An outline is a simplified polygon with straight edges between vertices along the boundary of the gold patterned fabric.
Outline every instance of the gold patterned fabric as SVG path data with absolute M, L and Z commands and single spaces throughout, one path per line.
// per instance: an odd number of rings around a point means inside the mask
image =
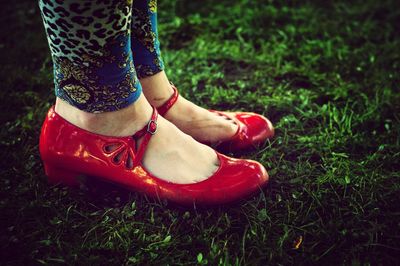
M 133 3 L 132 32 L 131 36 L 132 50 L 134 55 L 134 64 L 139 78 L 151 76 L 163 70 L 164 66 L 161 56 L 160 45 L 158 38 L 157 25 L 157 0 L 135 0 Z
M 131 31 L 132 1 L 123 0 L 93 1 L 65 0 L 66 1 L 40 0 L 39 4 L 54 64 L 54 79 L 56 96 L 66 101 L 80 109 L 89 112 L 102 112 L 118 110 L 127 106 L 132 103 L 140 96 L 141 88 L 134 66 L 131 47 Z

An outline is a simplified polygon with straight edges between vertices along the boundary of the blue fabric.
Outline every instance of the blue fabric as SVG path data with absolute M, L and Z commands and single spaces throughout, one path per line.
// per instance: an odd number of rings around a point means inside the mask
M 131 5 L 125 0 L 115 0 L 107 2 L 68 0 L 61 1 L 38 0 L 52 56 L 54 68 L 54 79 L 56 96 L 76 107 L 87 112 L 102 112 L 119 110 L 135 102 L 141 94 L 142 89 L 136 74 L 132 56 L 130 28 L 131 24 L 128 20 L 132 11 Z
M 133 4 L 132 31 L 131 38 L 132 50 L 134 57 L 134 64 L 139 78 L 151 76 L 163 70 L 164 68 L 164 64 L 161 57 L 160 45 L 158 37 L 157 22 L 157 0 L 135 0 Z

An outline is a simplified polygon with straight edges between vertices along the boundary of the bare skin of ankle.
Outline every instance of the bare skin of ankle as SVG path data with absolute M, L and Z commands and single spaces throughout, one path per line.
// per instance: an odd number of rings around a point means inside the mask
M 164 117 L 174 124 L 181 130 L 195 139 L 202 142 L 209 142 L 213 143 L 226 140 L 233 136 L 237 130 L 237 126 L 234 122 L 200 107 L 189 101 L 180 95 L 177 101 L 169 110 Z M 150 104 L 156 107 L 160 106 L 168 100 L 173 95 L 173 90 L 167 77 L 163 70 L 155 75 L 141 79 L 140 80 L 143 90 L 143 92 Z
M 166 181 L 179 184 L 187 184 L 199 182 L 208 179 L 218 168 L 219 163 L 215 151 L 205 145 L 199 143 L 190 136 L 182 132 L 175 126 L 159 115 L 157 123 L 158 124 L 157 131 L 150 140 L 143 158 L 143 164 L 147 170 L 155 176 Z M 123 109 L 113 112 L 95 113 L 88 113 L 80 110 L 57 98 L 56 103 L 55 110 L 58 114 L 71 123 L 81 128 L 89 131 L 95 133 L 108 136 L 130 136 L 145 126 L 148 122 L 151 116 L 152 108 L 142 94 L 135 103 Z M 140 139 L 138 145 L 142 142 Z

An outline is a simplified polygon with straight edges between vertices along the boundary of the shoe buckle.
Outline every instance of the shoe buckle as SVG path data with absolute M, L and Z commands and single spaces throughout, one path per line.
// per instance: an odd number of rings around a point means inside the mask
M 154 135 L 156 133 L 157 129 L 157 123 L 156 121 L 152 119 L 153 120 L 150 120 L 147 126 L 147 132 L 151 134 L 152 135 Z

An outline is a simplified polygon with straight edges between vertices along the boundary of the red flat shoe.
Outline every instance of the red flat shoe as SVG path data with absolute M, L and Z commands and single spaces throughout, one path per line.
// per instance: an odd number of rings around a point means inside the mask
M 236 133 L 228 139 L 217 143 L 203 143 L 210 145 L 219 150 L 226 151 L 232 151 L 243 150 L 256 147 L 264 142 L 265 140 L 274 136 L 274 128 L 271 122 L 265 117 L 256 113 L 246 112 L 228 112 L 209 110 L 210 111 L 233 121 L 238 127 Z M 160 115 L 164 116 L 175 103 L 179 96 L 177 88 L 172 83 L 171 85 L 174 91 L 173 95 L 162 105 L 157 108 Z
M 143 193 L 155 198 L 170 200 L 179 204 L 188 205 L 195 203 L 199 205 L 213 205 L 231 202 L 251 194 L 267 183 L 268 175 L 264 167 L 259 163 L 254 161 L 230 158 L 221 154 L 217 153 L 220 164 L 218 170 L 209 178 L 201 182 L 189 184 L 175 184 L 153 176 L 142 164 L 142 158 L 148 143 L 157 130 L 157 112 L 154 107 L 152 117 L 147 126 L 132 136 L 124 137 L 110 137 L 92 133 L 77 127 L 67 121 L 57 114 L 52 107 L 49 111 L 42 127 L 39 147 L 45 170 L 49 182 L 55 184 L 59 183 L 70 186 L 79 186 L 78 176 L 93 176 L 105 181 L 114 183 L 131 190 Z M 139 138 L 143 138 L 142 142 L 136 151 L 136 143 Z

